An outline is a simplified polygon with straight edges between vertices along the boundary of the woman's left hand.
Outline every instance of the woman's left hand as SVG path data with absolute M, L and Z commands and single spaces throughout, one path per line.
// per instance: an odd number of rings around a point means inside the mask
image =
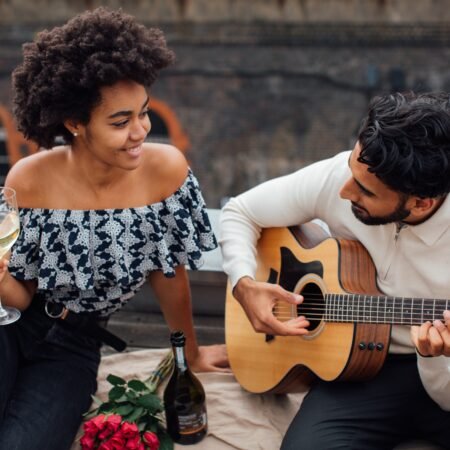
M 231 373 L 231 369 L 229 367 L 229 363 L 225 344 L 220 345 L 200 346 L 198 349 L 198 353 L 195 359 L 189 362 L 189 366 L 193 372 L 214 372 Z

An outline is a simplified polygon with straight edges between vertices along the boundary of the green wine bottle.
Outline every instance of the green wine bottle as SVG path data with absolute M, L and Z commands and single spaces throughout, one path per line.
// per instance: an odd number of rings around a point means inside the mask
M 172 333 L 170 338 L 174 354 L 174 369 L 164 392 L 164 403 L 167 427 L 167 431 L 173 440 L 177 443 L 187 445 L 194 444 L 203 439 L 207 432 L 207 424 L 206 401 L 204 389 L 200 382 L 189 369 L 185 355 L 185 337 L 182 331 L 176 331 Z

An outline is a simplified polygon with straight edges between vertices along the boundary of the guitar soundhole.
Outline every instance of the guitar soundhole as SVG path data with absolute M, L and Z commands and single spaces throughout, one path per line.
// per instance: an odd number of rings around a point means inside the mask
M 317 284 L 311 283 L 307 283 L 303 288 L 300 293 L 304 297 L 304 301 L 298 308 L 298 315 L 304 315 L 311 325 L 307 328 L 311 331 L 316 329 L 320 324 L 323 318 L 325 311 L 325 304 L 323 294 L 321 290 Z

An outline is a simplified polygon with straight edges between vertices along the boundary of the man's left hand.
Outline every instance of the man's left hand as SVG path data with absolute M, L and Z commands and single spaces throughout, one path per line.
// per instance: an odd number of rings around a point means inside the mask
M 444 311 L 444 321 L 438 320 L 434 320 L 433 323 L 427 322 L 420 326 L 411 326 L 411 336 L 418 353 L 423 356 L 450 356 L 450 311 Z

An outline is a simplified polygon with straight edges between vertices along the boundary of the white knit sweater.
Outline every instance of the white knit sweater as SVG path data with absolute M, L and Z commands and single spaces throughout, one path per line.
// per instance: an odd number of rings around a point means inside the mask
M 338 238 L 355 239 L 361 242 L 371 255 L 377 271 L 377 281 L 379 289 L 389 296 L 436 298 L 450 298 L 450 195 L 435 214 L 420 225 L 403 227 L 396 238 L 397 225 L 367 226 L 356 219 L 351 210 L 350 202 L 339 197 L 339 189 L 351 175 L 348 165 L 349 152 L 343 152 L 330 159 L 318 162 L 289 175 L 268 181 L 230 200 L 222 210 L 220 240 L 224 263 L 224 270 L 229 276 L 233 287 L 242 276 L 255 277 L 255 247 L 262 228 L 295 225 L 317 219 L 323 220 L 329 227 L 332 235 Z M 424 358 L 418 355 L 418 367 L 423 384 L 428 393 L 443 409 L 450 410 L 450 357 L 438 357 Z M 393 326 L 390 353 L 409 353 L 414 351 L 408 326 Z

